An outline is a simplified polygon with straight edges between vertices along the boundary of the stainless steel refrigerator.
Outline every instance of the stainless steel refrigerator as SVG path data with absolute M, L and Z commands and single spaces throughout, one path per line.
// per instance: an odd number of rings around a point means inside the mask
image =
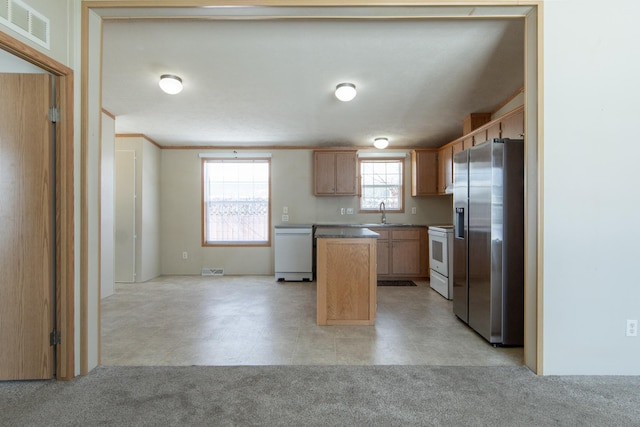
M 454 314 L 494 345 L 523 345 L 524 323 L 524 140 L 494 139 L 454 155 L 454 239 L 453 306 Z

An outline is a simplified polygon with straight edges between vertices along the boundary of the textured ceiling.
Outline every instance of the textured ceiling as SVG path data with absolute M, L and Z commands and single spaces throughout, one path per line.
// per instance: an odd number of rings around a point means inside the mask
M 103 108 L 116 116 L 116 133 L 144 134 L 162 146 L 218 146 L 222 147 L 299 146 L 369 146 L 374 137 L 387 136 L 391 147 L 436 147 L 462 135 L 462 119 L 471 112 L 492 112 L 524 84 L 524 22 L 521 18 L 441 19 L 321 19 L 302 19 L 245 19 L 223 20 L 181 19 L 105 20 L 103 44 Z M 162 93 L 157 84 L 160 74 L 178 74 L 184 81 L 184 92 L 173 96 Z M 340 82 L 353 82 L 359 91 L 355 100 L 344 104 L 333 96 L 334 87 Z

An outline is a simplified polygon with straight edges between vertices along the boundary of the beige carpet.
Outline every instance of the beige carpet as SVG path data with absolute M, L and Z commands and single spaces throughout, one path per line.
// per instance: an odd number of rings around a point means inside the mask
M 88 375 L 69 382 L 24 382 L 0 383 L 0 426 L 347 426 L 640 426 L 640 408 L 638 404 L 639 377 L 539 377 L 522 367 L 351 366 L 237 366 L 231 367 L 100 367 Z

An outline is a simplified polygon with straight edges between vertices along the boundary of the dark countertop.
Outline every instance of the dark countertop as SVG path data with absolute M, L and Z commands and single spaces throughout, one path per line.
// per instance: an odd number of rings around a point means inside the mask
M 414 227 L 422 227 L 426 228 L 430 225 L 420 224 L 414 224 L 392 223 L 385 223 L 387 224 L 379 223 L 351 224 L 321 224 L 315 224 L 316 228 L 322 227 L 345 228 L 375 228 L 398 227 L 407 227 L 405 228 Z
M 363 227 L 347 227 L 325 226 L 320 226 L 316 228 L 315 235 L 316 238 L 378 238 L 379 234 Z

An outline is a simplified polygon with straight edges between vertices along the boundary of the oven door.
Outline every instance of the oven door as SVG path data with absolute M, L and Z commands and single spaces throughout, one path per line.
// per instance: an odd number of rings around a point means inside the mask
M 429 251 L 430 257 L 429 261 L 431 269 L 446 277 L 449 277 L 448 264 L 447 232 L 429 229 Z

